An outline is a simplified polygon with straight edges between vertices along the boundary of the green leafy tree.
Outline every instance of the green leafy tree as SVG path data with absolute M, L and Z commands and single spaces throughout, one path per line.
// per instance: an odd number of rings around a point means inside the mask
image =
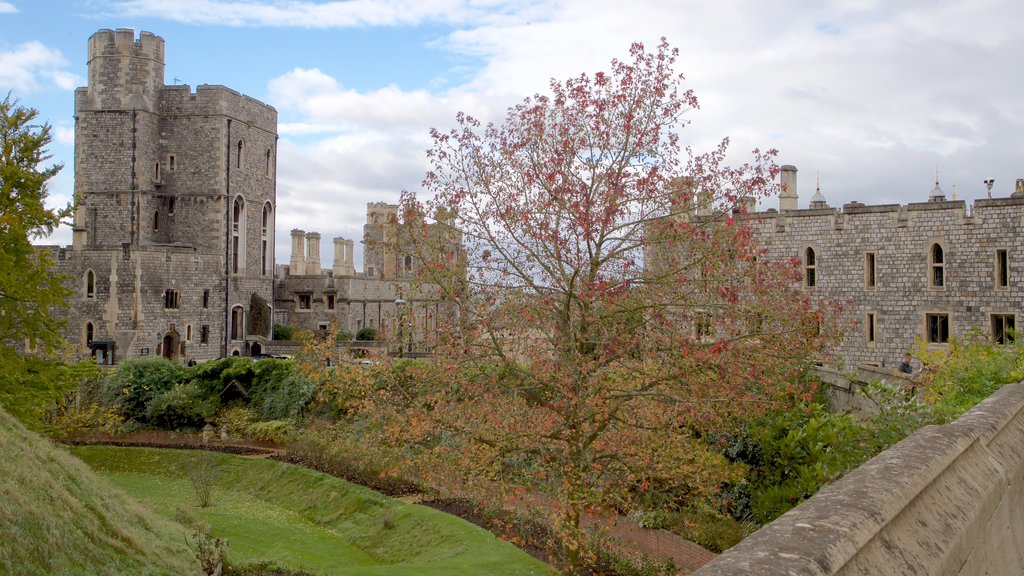
M 52 262 L 48 256 L 34 249 L 30 240 L 49 234 L 71 210 L 70 206 L 60 209 L 46 208 L 47 182 L 63 168 L 61 164 L 44 165 L 50 157 L 45 149 L 52 139 L 50 125 L 36 123 L 38 111 L 22 106 L 8 94 L 0 103 L 0 354 L 7 355 L 21 342 L 41 343 L 46 349 L 53 349 L 60 341 L 61 315 L 52 314 L 52 309 L 63 306 L 70 292 L 51 271 Z

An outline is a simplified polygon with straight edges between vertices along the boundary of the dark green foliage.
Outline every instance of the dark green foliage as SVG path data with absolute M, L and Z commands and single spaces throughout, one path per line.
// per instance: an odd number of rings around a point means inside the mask
M 180 365 L 162 357 L 156 356 L 133 359 L 124 362 L 108 375 L 101 384 L 104 404 L 117 406 L 125 421 L 133 421 L 144 424 L 149 422 L 148 406 L 154 399 L 168 391 L 183 380 L 186 369 Z
M 215 415 L 220 406 L 219 396 L 207 394 L 196 382 L 177 383 L 166 391 L 156 395 L 149 401 L 146 407 L 146 417 L 145 422 L 156 427 L 175 430 L 185 428 L 198 428 Z
M 259 295 L 252 293 L 250 300 L 250 311 L 248 316 L 249 322 L 248 333 L 254 335 L 265 336 L 271 332 L 271 313 L 270 308 L 266 301 Z
M 369 327 L 365 327 L 356 332 L 356 341 L 372 341 L 376 340 L 377 334 L 377 329 Z
M 353 339 L 353 333 L 346 331 L 338 331 L 335 336 L 335 341 L 339 343 L 348 342 Z
M 294 335 L 294 329 L 291 325 L 277 324 L 273 324 L 273 340 L 292 340 Z
M 315 394 L 315 385 L 296 371 L 292 362 L 272 359 L 255 362 L 248 358 L 230 357 L 202 363 L 194 367 L 186 368 L 160 357 L 152 357 L 127 361 L 109 374 L 102 384 L 103 405 L 117 406 L 123 418 L 141 425 L 171 429 L 196 428 L 214 419 L 224 403 L 233 402 L 249 406 L 260 420 L 294 420 L 300 416 Z
M 269 359 L 256 363 L 253 368 L 254 374 L 250 389 L 250 405 L 263 420 L 284 420 L 298 418 L 307 405 L 312 401 L 317 386 L 298 372 L 291 361 Z

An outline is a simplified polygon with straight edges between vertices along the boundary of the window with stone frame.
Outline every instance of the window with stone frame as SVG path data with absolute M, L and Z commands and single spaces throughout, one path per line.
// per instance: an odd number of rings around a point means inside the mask
M 204 345 L 209 343 L 209 325 L 201 325 L 200 332 L 200 344 L 204 344 Z
M 945 285 L 946 274 L 945 273 L 945 262 L 946 256 L 943 247 L 938 242 L 931 245 L 929 252 L 929 282 L 931 287 L 936 288 L 943 288 Z
M 177 290 L 173 289 L 165 289 L 164 309 L 176 309 L 180 308 L 180 294 Z
M 203 309 L 208 309 L 210 302 L 210 289 L 204 289 L 203 294 L 202 301 L 202 305 Z
M 244 336 L 244 308 L 241 306 L 234 306 L 231 311 L 230 340 L 241 340 Z
M 876 314 L 873 312 L 867 312 L 865 318 L 865 342 L 868 344 L 874 344 L 876 341 L 876 333 L 877 329 Z
M 876 287 L 877 280 L 876 273 L 876 254 L 872 252 L 865 253 L 865 288 L 872 289 Z
M 85 342 L 87 346 L 92 343 L 94 339 L 94 326 L 92 322 L 87 322 L 85 326 Z
M 991 332 L 992 340 L 999 344 L 1012 344 L 1015 340 L 1015 314 L 991 314 Z
M 301 294 L 296 294 L 298 309 L 303 310 L 307 310 L 311 309 L 312 294 L 306 293 L 299 293 Z
M 91 269 L 86 271 L 85 278 L 85 295 L 87 299 L 94 299 L 96 296 L 96 285 L 95 274 Z
M 951 332 L 950 327 L 950 317 L 948 313 L 929 313 L 925 315 L 925 331 L 926 341 L 930 344 L 945 344 L 949 342 Z
M 995 287 L 998 289 L 1004 289 L 1009 287 L 1009 271 L 1008 250 L 1004 249 L 998 249 L 995 253 Z
M 335 310 L 335 298 L 336 298 L 334 294 L 325 294 L 325 300 L 326 308 L 329 310 Z
M 241 170 L 242 166 L 244 153 L 244 141 L 240 138 L 237 143 L 236 168 Z
M 817 273 L 816 255 L 814 249 L 810 247 L 807 247 L 804 254 L 805 280 L 805 287 L 812 288 L 816 286 L 817 280 Z

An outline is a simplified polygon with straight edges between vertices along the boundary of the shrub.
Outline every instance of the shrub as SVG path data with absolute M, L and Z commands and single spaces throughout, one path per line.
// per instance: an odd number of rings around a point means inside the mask
M 149 403 L 182 381 L 185 374 L 185 368 L 162 357 L 144 357 L 126 361 L 119 366 L 102 381 L 100 394 L 104 405 L 116 406 L 124 419 L 149 422 L 147 413 Z
M 377 329 L 370 327 L 365 327 L 356 332 L 356 341 L 372 341 L 376 340 L 377 334 Z
M 290 422 L 285 420 L 273 420 L 271 421 L 255 422 L 246 427 L 245 432 L 246 436 L 253 439 L 282 443 L 293 437 L 293 428 Z
M 262 420 L 297 419 L 315 396 L 316 386 L 313 382 L 298 373 L 293 362 L 270 359 L 256 363 L 252 369 L 254 373 L 249 390 L 250 405 Z
M 294 329 L 291 325 L 277 324 L 273 324 L 273 340 L 292 340 L 294 335 Z
M 168 429 L 195 428 L 200 426 L 215 414 L 220 406 L 219 397 L 206 394 L 199 385 L 193 382 L 182 384 L 177 384 L 170 389 L 153 397 L 146 406 L 145 418 L 150 424 Z

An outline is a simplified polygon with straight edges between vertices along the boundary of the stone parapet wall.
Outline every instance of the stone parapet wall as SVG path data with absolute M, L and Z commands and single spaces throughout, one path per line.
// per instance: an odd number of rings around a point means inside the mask
M 757 532 L 698 571 L 695 576 L 720 576 L 742 574 L 803 576 L 808 575 L 1017 575 L 1024 574 L 1024 450 L 1024 383 L 1006 386 L 955 422 L 942 426 L 926 427 L 886 451 Z

